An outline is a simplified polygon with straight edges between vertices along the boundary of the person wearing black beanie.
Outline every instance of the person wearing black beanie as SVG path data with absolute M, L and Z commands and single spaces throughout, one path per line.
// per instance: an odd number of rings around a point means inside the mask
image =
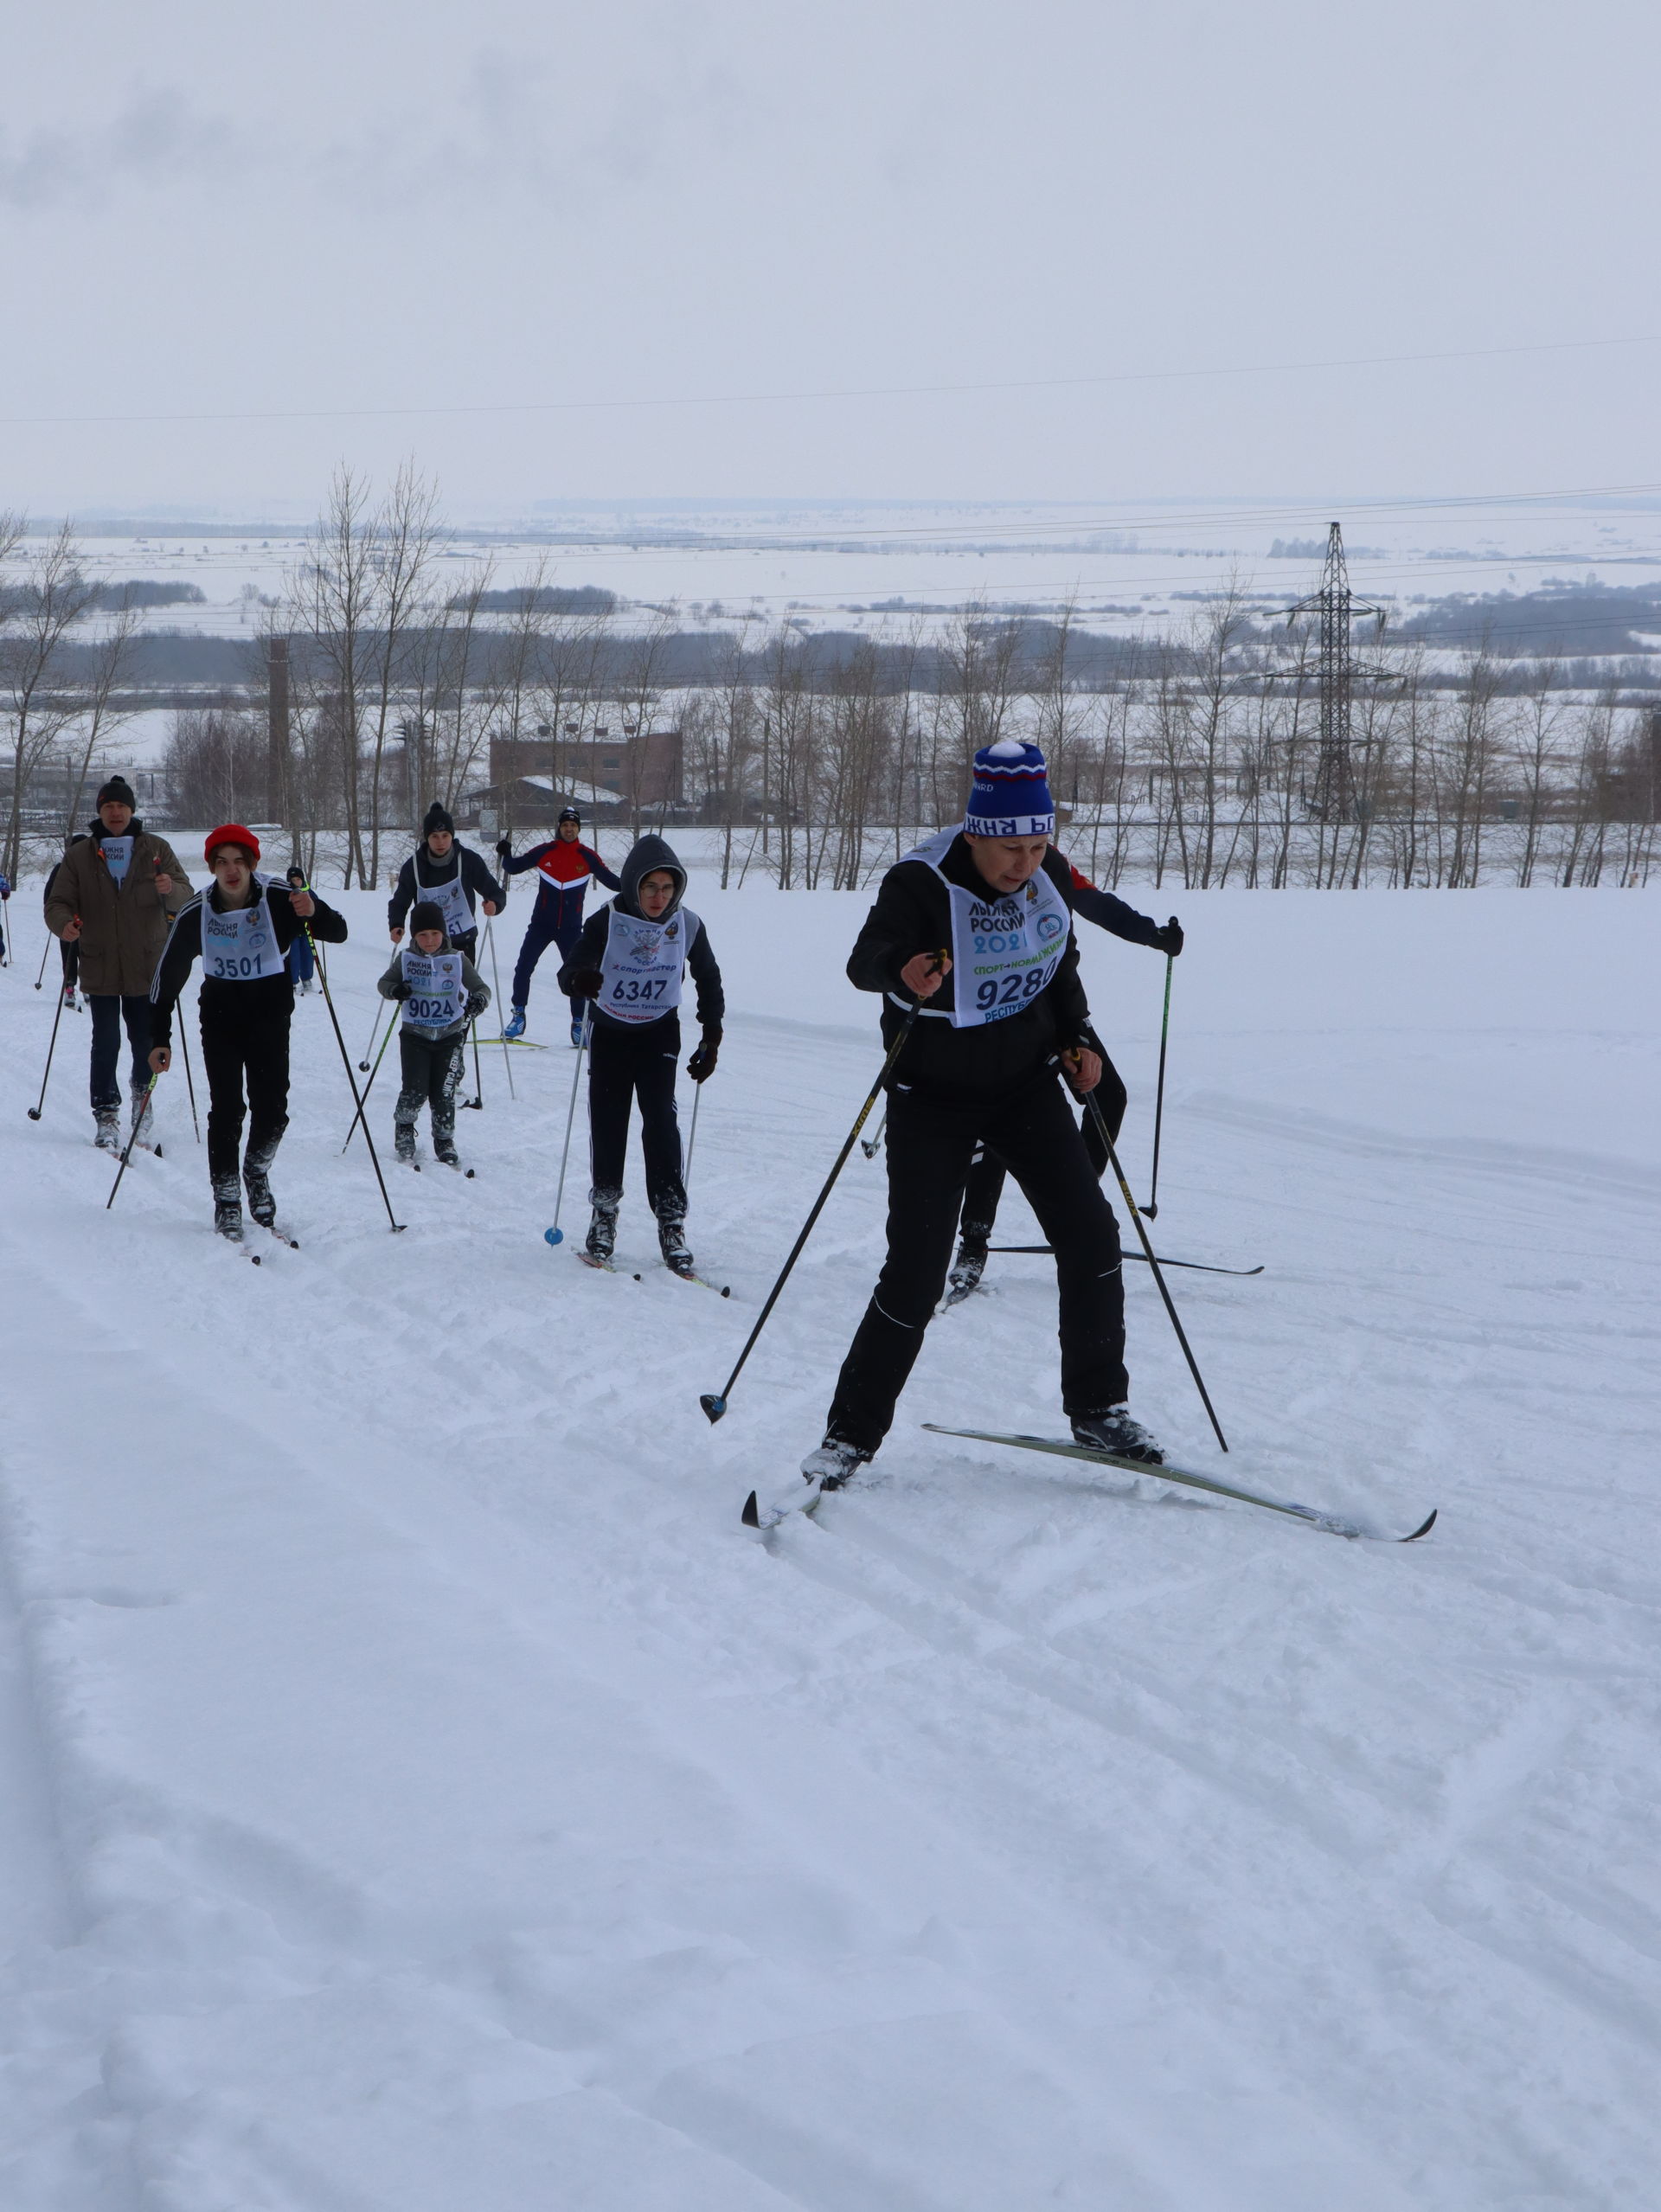
M 421 843 L 402 866 L 388 907 L 389 934 L 394 946 L 401 944 L 410 908 L 419 900 L 430 900 L 441 908 L 449 946 L 473 960 L 478 946 L 475 907 L 480 904 L 486 917 L 493 916 L 505 901 L 505 893 L 478 852 L 457 841 L 453 817 L 445 807 L 434 801 L 423 818 Z

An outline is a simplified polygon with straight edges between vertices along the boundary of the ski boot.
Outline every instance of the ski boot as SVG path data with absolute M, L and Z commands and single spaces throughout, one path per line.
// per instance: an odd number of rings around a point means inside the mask
M 591 1191 L 592 1217 L 585 1244 L 585 1255 L 599 1265 L 609 1265 L 612 1260 L 621 1191 Z
M 394 1157 L 401 1163 L 414 1164 L 416 1156 L 416 1142 L 414 1124 L 400 1120 L 394 1123 Z
M 143 1093 L 133 1102 L 130 1127 L 131 1142 L 135 1149 L 150 1151 L 160 1157 L 161 1149 L 155 1134 L 155 1120 L 153 1101 Z
M 248 1210 L 253 1221 L 261 1227 L 269 1228 L 273 1225 L 276 1213 L 275 1201 L 268 1180 L 268 1170 L 276 1148 L 264 1147 L 260 1154 L 249 1153 L 244 1160 L 242 1174 L 247 1198 Z
M 96 1148 L 119 1156 L 121 1151 L 119 1106 L 94 1107 L 95 1130 L 94 1143 Z
M 1147 1431 L 1132 1416 L 1127 1404 L 1122 1402 L 1100 1412 L 1071 1417 L 1073 1439 L 1123 1458 L 1157 1466 L 1163 1464 L 1163 1452 Z
M 949 1273 L 945 1303 L 947 1308 L 963 1301 L 978 1286 L 987 1260 L 989 1230 L 978 1224 L 965 1224 L 955 1260 Z
M 523 1035 L 526 1027 L 526 1008 L 516 1005 L 512 1008 L 510 1020 L 503 1025 L 503 1035 L 510 1040 L 516 1040 Z
M 664 1215 L 659 1217 L 658 1227 L 660 1249 L 664 1264 L 669 1270 L 683 1278 L 690 1278 L 694 1270 L 694 1259 L 685 1239 L 683 1217 Z
M 67 983 L 63 987 L 62 995 L 62 1003 L 67 1010 L 74 1012 L 80 1010 L 78 1003 L 75 985 Z
M 232 1242 L 241 1242 L 243 1234 L 243 1221 L 240 1189 L 236 1174 L 215 1177 L 212 1188 L 215 1202 L 214 1227 L 216 1233 Z
M 459 1168 L 460 1162 L 452 1132 L 434 1130 L 433 1138 L 433 1147 L 435 1158 L 441 1164 L 452 1168 Z
M 585 1023 L 582 1017 L 573 1018 L 570 1026 L 570 1040 L 573 1047 L 580 1048 L 583 1045 L 585 1037 Z
M 818 1448 L 808 1454 L 801 1464 L 802 1478 L 822 1491 L 833 1491 L 845 1486 L 861 1466 L 869 1463 L 873 1455 L 862 1447 L 833 1436 L 827 1436 Z

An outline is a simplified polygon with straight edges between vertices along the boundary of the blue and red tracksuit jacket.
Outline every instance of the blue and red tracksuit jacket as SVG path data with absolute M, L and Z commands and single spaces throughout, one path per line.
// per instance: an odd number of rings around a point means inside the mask
M 620 880 L 607 869 L 596 852 L 578 839 L 562 840 L 556 837 L 503 863 L 510 876 L 535 869 L 539 875 L 537 919 L 556 934 L 580 923 L 585 894 L 591 879 L 614 892 L 621 890 Z

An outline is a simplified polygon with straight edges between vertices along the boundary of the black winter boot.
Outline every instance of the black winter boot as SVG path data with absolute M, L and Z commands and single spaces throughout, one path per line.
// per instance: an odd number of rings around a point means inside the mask
M 677 1215 L 659 1215 L 658 1225 L 660 1249 L 665 1266 L 678 1275 L 689 1277 L 694 1268 L 694 1259 L 685 1237 L 683 1217 Z
M 585 1245 L 586 1255 L 597 1261 L 610 1262 L 614 1251 L 617 1222 L 621 1196 L 621 1190 L 603 1190 L 591 1189 L 592 1218 Z
M 119 1106 L 94 1108 L 95 1129 L 95 1147 L 117 1155 L 122 1151 Z
M 394 1156 L 401 1163 L 414 1164 L 416 1155 L 416 1140 L 414 1123 L 398 1120 L 394 1124 Z
M 215 1202 L 215 1230 L 231 1241 L 240 1241 L 243 1234 L 243 1221 L 240 1189 L 235 1173 L 215 1178 L 212 1188 Z
M 277 1146 L 273 1144 L 261 1148 L 258 1154 L 251 1150 L 245 1158 L 242 1170 L 250 1215 L 257 1224 L 268 1228 L 274 1223 L 276 1207 L 267 1176 Z
M 1122 1403 L 1093 1414 L 1073 1416 L 1071 1423 L 1074 1441 L 1089 1445 L 1122 1459 L 1132 1459 L 1151 1465 L 1163 1465 L 1163 1452 L 1149 1433 L 1132 1416 L 1127 1404 Z
M 946 1305 L 952 1306 L 969 1296 L 978 1286 L 987 1261 L 990 1227 L 965 1221 L 962 1226 L 959 1251 L 948 1277 Z

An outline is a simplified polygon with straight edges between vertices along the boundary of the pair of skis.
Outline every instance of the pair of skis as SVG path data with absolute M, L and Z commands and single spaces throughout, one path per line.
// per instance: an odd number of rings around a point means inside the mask
M 934 1433 L 1063 1457 L 1191 1489 L 1291 1517 L 1317 1529 L 1349 1539 L 1406 1543 L 1427 1536 L 1438 1517 L 1435 1509 L 1415 1528 L 1405 1533 L 1334 1514 L 1164 1462 L 1156 1464 L 1114 1454 L 1093 1446 L 1024 1434 L 951 1427 L 930 1422 L 921 1426 Z M 763 1530 L 779 1524 L 793 1512 L 813 1512 L 825 1493 L 818 1484 L 802 1477 L 799 1494 L 788 1493 L 763 1505 L 756 1491 L 751 1492 L 741 1516 L 745 1527 Z
M 590 1254 L 585 1250 L 578 1250 L 574 1255 L 581 1264 L 595 1271 L 619 1274 L 629 1273 L 632 1280 L 638 1282 L 643 1279 L 644 1271 L 627 1271 L 618 1266 L 613 1260 Z M 672 1268 L 665 1262 L 659 1262 L 665 1273 L 680 1279 L 710 1290 L 724 1298 L 730 1297 L 730 1286 L 720 1286 L 694 1271 Z

